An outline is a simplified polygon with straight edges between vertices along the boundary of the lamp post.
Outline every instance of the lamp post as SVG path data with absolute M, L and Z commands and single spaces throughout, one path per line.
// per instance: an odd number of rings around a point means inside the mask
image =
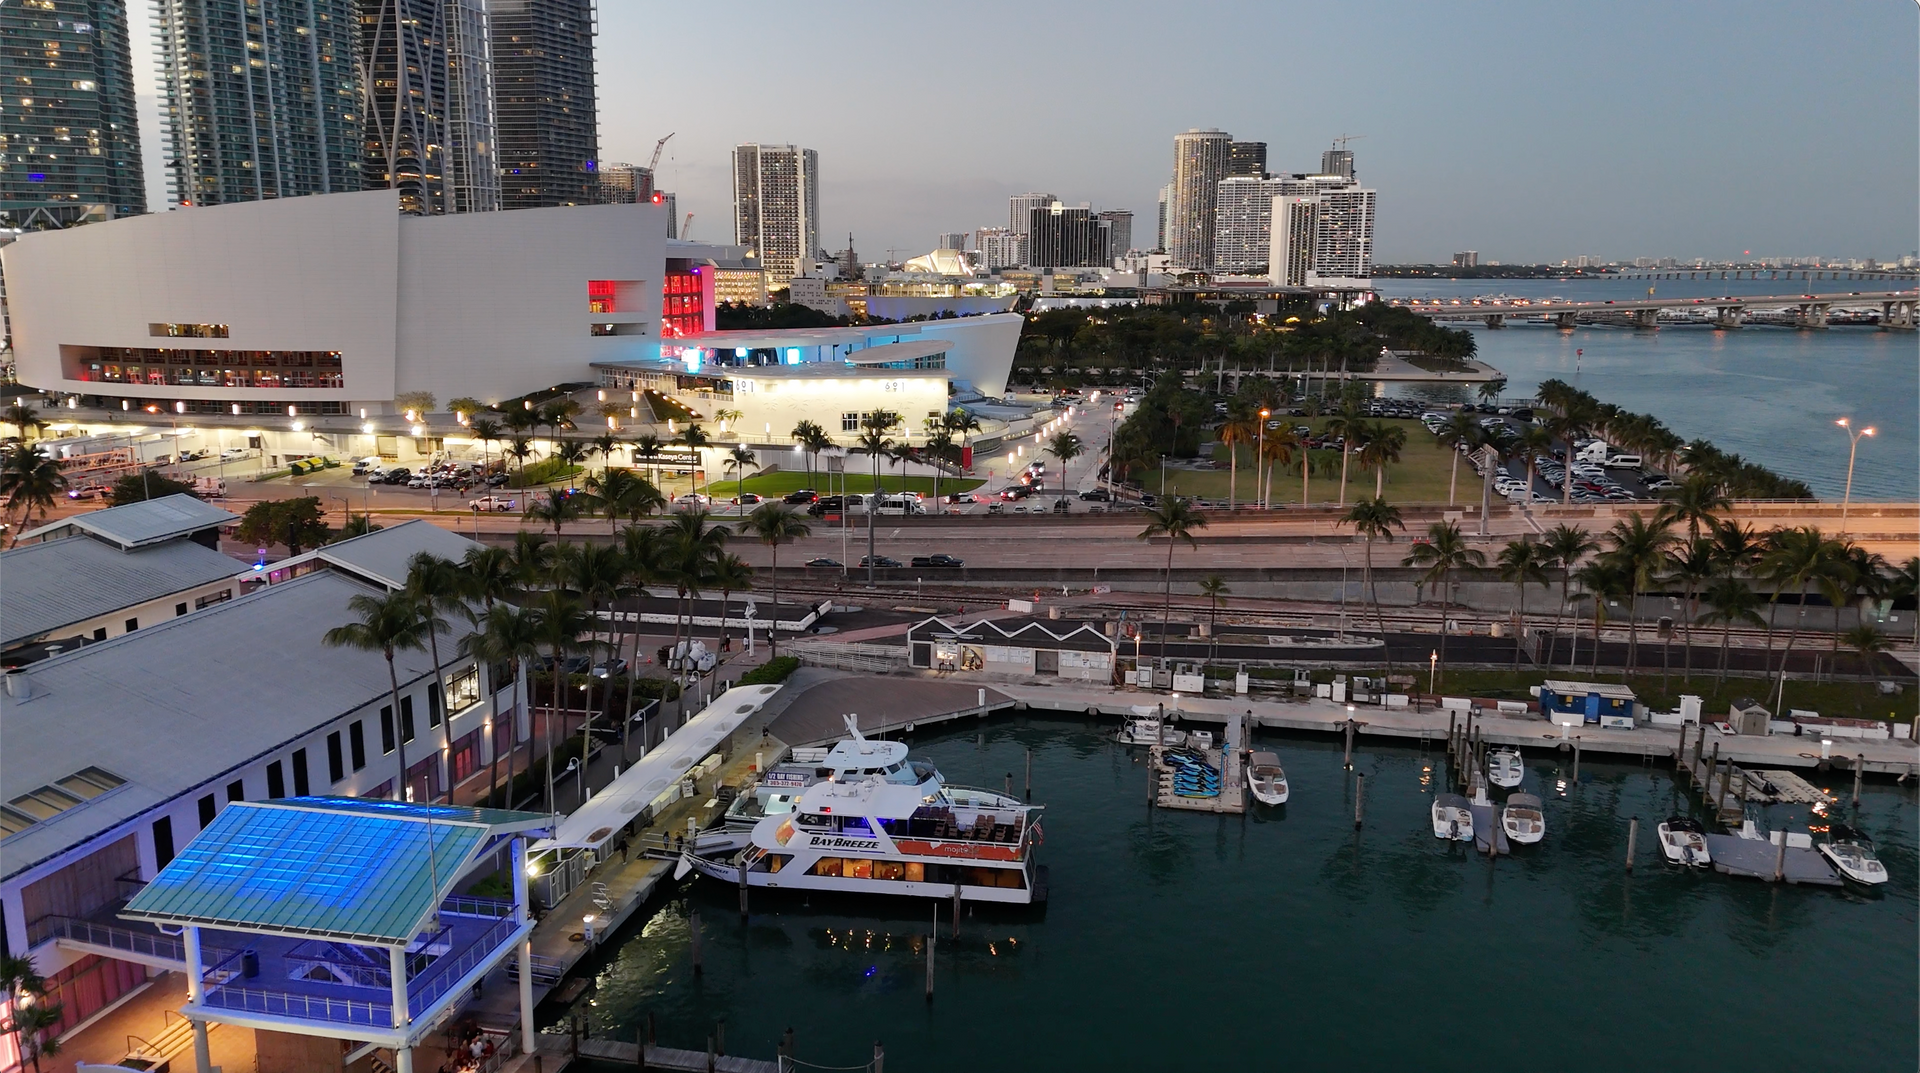
M 1430 680 L 1429 695 L 1437 695 L 1437 650 L 1430 651 Z
M 1850 439 L 1850 447 L 1840 532 L 1844 534 L 1847 530 L 1848 515 L 1850 506 L 1851 485 L 1858 444 L 1861 438 L 1875 435 L 1875 429 L 1871 426 L 1855 431 L 1851 425 L 1850 418 L 1837 419 L 1836 424 L 1844 430 Z
M 1264 436 L 1270 411 L 1264 407 L 1258 411 L 1260 420 L 1257 436 L 1256 459 L 1256 478 L 1257 499 L 1263 511 L 1268 509 L 1266 485 L 1262 478 L 1265 464 L 1264 447 Z

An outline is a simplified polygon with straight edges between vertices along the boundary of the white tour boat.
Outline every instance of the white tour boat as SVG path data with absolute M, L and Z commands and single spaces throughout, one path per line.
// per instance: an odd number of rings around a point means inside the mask
M 803 790 L 817 782 L 875 777 L 891 783 L 916 787 L 925 795 L 939 792 L 943 779 L 933 763 L 908 759 L 909 748 L 904 742 L 867 739 L 858 728 L 856 715 L 843 715 L 850 737 L 827 748 L 793 749 L 788 760 L 772 766 L 757 779 L 751 790 L 734 799 L 725 813 L 723 826 L 729 831 L 748 832 L 765 816 L 788 813 Z
M 1489 753 L 1487 759 L 1487 769 L 1489 781 L 1495 786 L 1511 789 L 1520 785 L 1524 777 L 1524 768 L 1520 755 L 1517 750 L 1510 748 L 1500 748 Z
M 1672 816 L 1657 826 L 1658 842 L 1664 857 L 1669 863 L 1703 868 L 1711 866 L 1711 858 L 1705 837 L 1705 829 L 1698 821 L 1682 816 Z
M 853 781 L 823 781 L 806 788 L 789 814 L 763 817 L 741 848 L 686 846 L 676 877 L 691 870 L 729 884 L 740 884 L 743 870 L 748 887 L 888 894 L 1022 904 L 1046 899 L 1046 869 L 1033 861 L 1033 851 L 1042 839 L 1037 807 L 985 791 L 949 788 L 928 796 L 915 787 L 869 776 Z
M 1245 772 L 1249 788 L 1256 801 L 1269 805 L 1279 805 L 1287 802 L 1289 794 L 1287 778 L 1276 754 L 1269 752 L 1252 752 Z
M 1540 797 L 1524 793 L 1515 793 L 1508 796 L 1502 812 L 1502 825 L 1508 838 L 1513 842 L 1523 844 L 1539 843 L 1544 838 L 1545 822 Z
M 1441 793 L 1435 795 L 1431 810 L 1434 836 L 1438 838 L 1472 843 L 1474 837 L 1474 821 L 1467 799 L 1457 794 Z
M 1887 883 L 1889 877 L 1886 868 L 1878 859 L 1871 839 L 1849 826 L 1835 823 L 1830 827 L 1827 839 L 1815 848 L 1846 879 L 1866 885 L 1877 885 Z

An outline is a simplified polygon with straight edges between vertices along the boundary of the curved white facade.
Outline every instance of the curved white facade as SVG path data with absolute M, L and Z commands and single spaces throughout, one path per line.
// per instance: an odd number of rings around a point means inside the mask
M 65 230 L 24 234 L 0 252 L 4 263 L 20 381 L 47 391 L 210 412 L 267 412 L 293 404 L 303 413 L 387 412 L 398 393 L 417 391 L 496 402 L 563 382 L 589 382 L 592 362 L 657 356 L 665 241 L 664 209 L 650 204 L 570 207 L 416 218 L 399 215 L 393 191 L 371 191 L 178 210 Z

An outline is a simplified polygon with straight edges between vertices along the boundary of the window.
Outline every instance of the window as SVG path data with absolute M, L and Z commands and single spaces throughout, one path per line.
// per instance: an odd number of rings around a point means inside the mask
M 305 749 L 299 749 L 294 752 L 291 760 L 295 796 L 307 796 L 310 791 L 307 762 L 307 753 Z
M 272 799 L 277 799 L 285 796 L 285 784 L 284 769 L 281 761 L 272 761 L 267 768 L 267 798 Z
M 451 701 L 450 710 L 457 714 L 480 700 L 480 675 L 478 666 L 474 665 L 459 671 L 450 676 L 447 683 L 447 695 Z
M 415 725 L 413 707 L 413 697 L 405 696 L 400 699 L 401 720 L 400 720 L 402 741 L 411 744 L 415 738 Z
M 216 814 L 216 799 L 214 795 L 210 794 L 199 799 L 198 806 L 200 826 L 204 829 L 213 822 Z
M 383 754 L 392 753 L 395 748 L 394 728 L 392 714 L 392 706 L 382 706 L 380 715 L 382 748 Z
M 170 817 L 162 816 L 152 823 L 152 834 L 157 868 L 163 868 L 176 856 Z
M 175 612 L 176 616 L 186 615 L 188 611 L 188 605 L 184 602 L 175 604 Z
M 233 593 L 231 589 L 224 589 L 219 591 L 196 598 L 194 606 L 198 610 L 233 599 Z
M 438 682 L 428 684 L 427 691 L 429 714 L 429 728 L 439 726 L 444 714 L 440 691 Z M 403 698 L 403 711 L 406 702 Z
M 244 780 L 240 779 L 228 784 L 226 791 L 228 802 L 236 802 L 245 800 Z
M 344 779 L 345 773 L 341 733 L 334 732 L 329 734 L 327 740 L 328 768 L 330 784 L 336 784 Z
M 107 639 L 107 629 L 104 627 L 94 629 L 92 639 L 96 641 L 101 641 Z
M 135 632 L 139 627 L 139 622 L 138 618 L 131 618 L 126 620 L 124 625 L 126 632 Z
M 860 414 L 856 412 L 843 412 L 841 420 L 841 427 L 843 432 L 858 432 L 860 428 Z
M 358 772 L 366 766 L 366 755 L 363 722 L 356 720 L 350 726 L 350 738 L 352 770 Z

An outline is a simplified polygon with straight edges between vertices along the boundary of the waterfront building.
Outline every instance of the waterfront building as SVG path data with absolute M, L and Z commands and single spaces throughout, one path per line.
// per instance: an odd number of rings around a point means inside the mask
M 1337 148 L 1332 148 L 1322 152 L 1320 174 L 1340 176 L 1350 182 L 1355 181 L 1354 154 L 1348 150 Z
M 1029 213 L 1027 265 L 1031 267 L 1090 267 L 1110 263 L 1110 244 L 1101 223 L 1086 204 L 1070 207 L 1055 201 L 1044 207 L 1036 207 Z
M 1103 237 L 1106 247 L 1101 263 L 1105 266 L 1111 266 L 1117 260 L 1133 250 L 1132 240 L 1133 214 L 1130 210 L 1102 210 L 1095 215 L 1105 229 Z
M 147 211 L 125 4 L 119 0 L 45 0 L 0 5 L 0 82 L 6 86 L 5 122 L 0 127 L 0 222 L 19 227 L 34 210 L 50 212 L 63 225 L 88 206 L 104 205 L 116 217 Z
M 1217 129 L 1193 129 L 1175 136 L 1174 167 L 1167 212 L 1166 250 L 1175 266 L 1204 271 L 1212 266 L 1217 189 L 1219 182 L 1227 176 L 1232 137 L 1225 132 Z
M 1069 626 L 1062 622 L 1030 618 L 980 620 L 967 625 L 932 616 L 909 627 L 907 635 L 910 667 L 958 672 L 1085 680 L 1105 683 L 1112 679 L 1117 653 L 1116 640 L 1088 624 Z
M 1316 230 L 1313 272 L 1308 284 L 1342 287 L 1365 285 L 1371 278 L 1374 218 L 1377 191 L 1350 185 L 1323 190 L 1318 196 L 1321 202 Z
M 521 209 L 594 204 L 598 197 L 597 96 L 593 54 L 594 18 L 592 0 L 489 0 L 487 8 L 498 122 L 497 161 L 501 170 L 500 195 L 502 208 Z
M 1479 255 L 1477 251 L 1464 251 L 1453 255 L 1451 263 L 1453 267 L 1477 267 L 1479 263 Z
M 602 204 L 630 204 L 654 201 L 653 173 L 648 168 L 627 163 L 605 162 L 598 166 L 598 202 Z
M 1218 183 L 1216 198 L 1213 270 L 1224 274 L 1265 274 L 1269 268 L 1273 204 L 1283 185 L 1281 180 L 1249 176 L 1232 176 Z
M 1282 195 L 1272 198 L 1270 213 L 1271 230 L 1270 247 L 1269 281 L 1276 286 L 1305 287 L 1312 271 L 1321 201 L 1315 196 Z
M 1229 144 L 1228 167 L 1228 177 L 1264 178 L 1266 174 L 1267 150 L 1267 143 L 1250 141 L 1234 141 Z
M 786 280 L 802 274 L 802 270 L 813 262 L 819 250 L 818 159 L 816 151 L 789 145 L 741 144 L 733 154 L 734 242 L 755 252 L 771 278 Z
M 373 176 L 363 169 L 367 151 L 362 75 L 357 62 L 360 28 L 353 0 L 324 0 L 278 12 L 241 0 L 159 0 L 155 20 L 173 199 L 183 207 L 354 191 L 386 183 L 386 158 Z
M 1025 232 L 1010 228 L 982 227 L 975 232 L 981 267 L 990 272 L 996 272 L 1003 269 L 1021 267 L 1027 263 Z

